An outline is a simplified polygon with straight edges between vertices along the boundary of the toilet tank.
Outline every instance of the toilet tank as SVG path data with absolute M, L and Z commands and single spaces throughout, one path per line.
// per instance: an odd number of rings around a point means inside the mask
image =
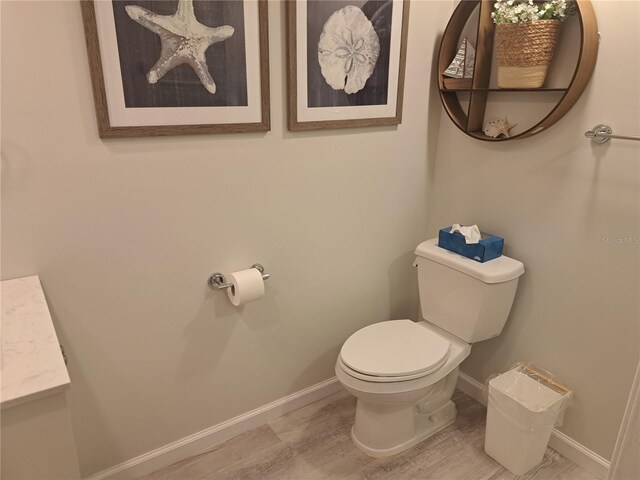
M 436 325 L 468 343 L 473 343 L 492 338 L 500 334 L 505 324 L 512 306 L 520 275 L 524 274 L 524 265 L 517 260 L 504 256 L 482 263 L 438 247 L 438 238 L 422 242 L 415 250 L 418 275 L 420 300 L 423 318 L 428 322 Z

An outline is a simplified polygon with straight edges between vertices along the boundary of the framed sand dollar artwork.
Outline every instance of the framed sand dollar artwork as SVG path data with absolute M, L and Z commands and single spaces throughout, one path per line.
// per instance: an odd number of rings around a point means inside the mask
M 118 137 L 268 131 L 270 127 L 267 0 L 80 0 L 82 11 L 100 137 Z
M 288 123 L 290 131 L 401 124 L 409 8 L 409 0 L 287 0 L 288 87 Z

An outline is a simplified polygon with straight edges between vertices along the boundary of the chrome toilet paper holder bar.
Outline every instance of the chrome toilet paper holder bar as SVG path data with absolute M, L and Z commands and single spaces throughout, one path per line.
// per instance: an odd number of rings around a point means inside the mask
M 210 288 L 216 290 L 221 290 L 226 289 L 232 286 L 232 284 L 226 282 L 222 273 L 216 272 L 209 277 L 207 282 Z M 249 268 L 254 268 L 258 270 L 261 274 L 263 280 L 267 280 L 270 278 L 270 274 L 264 272 L 264 268 L 260 263 L 255 263 Z

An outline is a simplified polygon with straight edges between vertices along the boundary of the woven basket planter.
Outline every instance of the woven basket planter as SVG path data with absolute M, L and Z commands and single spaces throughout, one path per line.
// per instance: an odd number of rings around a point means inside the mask
M 560 20 L 540 20 L 534 23 L 496 24 L 496 60 L 498 68 L 498 88 L 540 88 L 544 83 L 548 67 L 554 54 L 560 26 Z

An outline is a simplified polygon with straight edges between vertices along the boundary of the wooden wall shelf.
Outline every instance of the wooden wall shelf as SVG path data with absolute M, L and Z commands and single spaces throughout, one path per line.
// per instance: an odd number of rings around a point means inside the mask
M 576 67 L 568 86 L 560 88 L 538 88 L 530 89 L 508 88 L 490 88 L 494 33 L 495 27 L 491 15 L 494 1 L 490 0 L 462 0 L 456 8 L 445 30 L 440 47 L 438 59 L 438 76 L 440 97 L 446 112 L 457 127 L 466 134 L 474 138 L 487 141 L 502 141 L 528 137 L 543 131 L 555 123 L 566 114 L 578 99 L 586 87 L 594 69 L 597 58 L 598 46 L 598 31 L 594 10 L 589 0 L 576 0 L 576 13 L 580 27 L 580 38 L 575 43 L 579 49 Z M 562 93 L 562 96 L 546 116 L 529 128 L 522 132 L 507 138 L 490 138 L 482 132 L 489 95 L 501 92 L 536 92 L 542 94 L 552 92 Z M 449 79 L 441 75 L 455 56 L 466 23 L 478 7 L 479 9 L 477 26 L 476 53 L 474 68 L 474 77 L 470 79 Z M 465 109 L 457 93 L 467 93 L 468 105 Z M 553 61 L 549 69 L 554 67 Z
M 567 88 L 503 88 L 459 88 L 453 87 L 455 88 L 445 88 L 440 91 L 444 93 L 464 91 L 468 92 L 473 91 L 498 92 L 564 92 L 568 90 Z

